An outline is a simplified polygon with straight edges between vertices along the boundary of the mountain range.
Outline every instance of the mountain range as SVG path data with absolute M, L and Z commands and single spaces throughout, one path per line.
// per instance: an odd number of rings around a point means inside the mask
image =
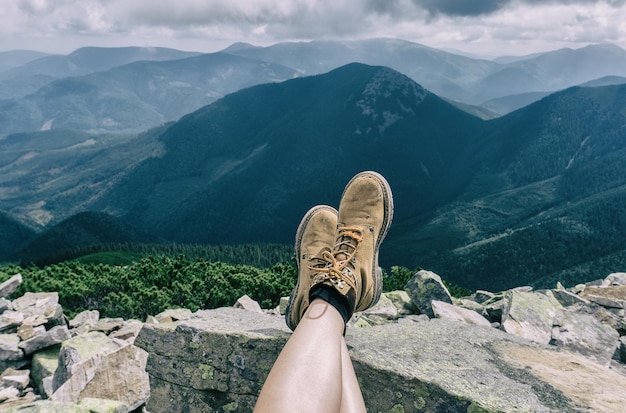
M 472 58 L 397 39 L 371 39 L 355 41 L 320 41 L 297 43 L 280 43 L 266 48 L 239 43 L 217 53 L 205 54 L 160 48 L 82 48 L 68 55 L 42 55 L 13 52 L 0 53 L 0 60 L 6 59 L 6 70 L 0 70 L 0 135 L 56 128 L 69 128 L 92 132 L 139 132 L 179 118 L 228 94 L 253 85 L 324 73 L 353 62 L 390 67 L 406 75 L 433 93 L 458 104 L 463 109 L 486 118 L 500 116 L 527 105 L 551 93 L 571 86 L 612 76 L 622 82 L 626 76 L 626 51 L 611 44 L 594 45 L 579 49 L 562 49 L 530 56 L 492 60 Z
M 428 268 L 465 287 L 501 290 L 518 285 L 553 286 L 557 280 L 570 284 L 623 269 L 626 264 L 626 92 L 626 85 L 567 88 L 504 116 L 488 121 L 468 113 L 397 71 L 384 67 L 352 63 L 322 74 L 254 86 L 230 94 L 173 122 L 135 136 L 97 135 L 59 130 L 12 135 L 0 141 L 2 179 L 0 209 L 33 228 L 48 228 L 81 211 L 100 211 L 136 229 L 131 234 L 145 234 L 174 242 L 229 243 L 262 242 L 291 243 L 301 215 L 314 204 L 337 205 L 345 183 L 358 171 L 370 169 L 384 174 L 393 189 L 396 208 L 394 222 L 381 250 L 381 264 Z

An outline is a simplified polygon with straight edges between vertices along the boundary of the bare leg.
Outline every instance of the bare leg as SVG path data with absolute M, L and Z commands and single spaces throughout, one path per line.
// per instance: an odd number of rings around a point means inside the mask
M 274 364 L 263 386 L 255 407 L 255 413 L 269 412 L 273 413 L 288 412 L 340 412 L 342 404 L 342 388 L 344 383 L 342 372 L 343 363 L 342 347 L 346 347 L 343 337 L 344 322 L 338 311 L 324 300 L 316 299 L 311 304 Z
M 344 338 L 342 336 L 342 349 L 341 353 L 342 357 L 342 390 L 341 413 L 365 413 L 366 409 L 362 394 L 350 357 L 346 343 Z

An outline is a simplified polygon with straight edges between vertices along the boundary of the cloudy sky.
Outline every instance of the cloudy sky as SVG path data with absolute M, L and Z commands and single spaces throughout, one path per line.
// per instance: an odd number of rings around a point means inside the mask
M 29 49 L 57 53 L 68 53 L 82 46 L 160 46 L 204 52 L 216 51 L 238 41 L 264 46 L 283 41 L 305 41 L 317 39 L 358 39 L 374 37 L 390 37 L 399 38 L 438 48 L 451 49 L 482 55 L 519 55 L 565 47 L 578 48 L 592 43 L 611 42 L 626 49 L 626 0 L 158 0 L 0 0 L 0 50 Z

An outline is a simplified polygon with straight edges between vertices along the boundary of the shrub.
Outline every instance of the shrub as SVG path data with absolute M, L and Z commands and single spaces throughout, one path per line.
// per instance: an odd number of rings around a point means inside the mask
M 266 270 L 244 265 L 233 265 L 202 260 L 191 261 L 182 256 L 174 257 L 149 257 L 128 266 L 116 266 L 101 264 L 91 264 L 69 261 L 40 268 L 33 266 L 23 268 L 15 266 L 0 267 L 0 282 L 18 272 L 22 274 L 24 280 L 15 295 L 23 295 L 26 291 L 37 292 L 57 291 L 62 306 L 69 317 L 83 310 L 98 309 L 103 317 L 117 317 L 143 319 L 148 315 L 153 315 L 169 308 L 187 308 L 193 311 L 233 305 L 238 298 L 245 294 L 259 302 L 262 307 L 269 308 L 277 306 L 280 298 L 289 294 L 295 283 L 296 269 L 293 264 L 278 264 Z

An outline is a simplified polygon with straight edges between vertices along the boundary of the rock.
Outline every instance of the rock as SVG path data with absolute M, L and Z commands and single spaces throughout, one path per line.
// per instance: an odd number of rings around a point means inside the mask
M 58 293 L 55 292 L 47 293 L 42 292 L 38 293 L 27 292 L 22 296 L 12 301 L 14 310 L 22 312 L 27 316 L 32 315 L 44 315 L 51 314 L 56 311 L 56 307 L 59 303 L 58 298 Z
M 5 413 L 129 413 L 128 406 L 121 402 L 110 400 L 86 398 L 77 403 L 73 403 L 46 401 L 36 401 L 20 406 L 13 407 L 2 411 Z
M 101 332 L 108 334 L 119 329 L 124 325 L 125 321 L 121 318 L 103 318 L 98 320 L 94 326 L 90 327 L 90 331 L 94 331 Z
M 179 320 L 187 319 L 187 318 L 191 317 L 192 313 L 189 309 L 168 309 L 154 316 L 154 319 L 159 323 L 171 322 Z
M 166 412 L 209 411 L 219 411 L 225 406 L 237 406 L 236 411 L 252 411 L 259 391 L 277 356 L 290 334 L 283 318 L 230 307 L 196 312 L 192 318 L 169 324 L 145 324 L 134 343 L 149 353 L 147 368 L 150 378 L 151 395 L 146 407 L 151 413 Z
M 87 325 L 91 327 L 96 325 L 100 317 L 100 314 L 98 310 L 88 310 L 77 314 L 73 319 L 69 321 L 69 325 L 72 329 L 83 325 Z
M 369 412 L 445 411 L 456 412 L 544 412 L 587 411 L 622 412 L 626 401 L 626 377 L 573 353 L 533 342 L 501 331 L 443 319 L 434 319 L 418 324 L 412 322 L 390 323 L 365 329 L 349 327 L 345 337 Z M 256 397 L 274 361 L 290 334 L 282 318 L 230 308 L 196 312 L 191 319 L 167 324 L 145 324 L 135 342 L 149 353 L 147 368 L 152 390 L 146 409 L 152 413 L 202 411 L 252 411 Z
M 626 273 L 622 272 L 618 273 L 614 273 L 610 274 L 607 276 L 602 284 L 602 286 L 626 286 Z
M 23 319 L 22 324 L 23 325 L 35 327 L 39 327 L 43 326 L 47 324 L 49 320 L 45 316 L 41 315 L 31 315 Z M 44 329 L 45 331 L 45 326 Z
M 619 352 L 620 360 L 622 363 L 626 363 L 626 336 L 624 336 L 620 338 L 620 350 Z
M 487 327 L 491 328 L 491 323 L 485 318 L 473 310 L 470 310 L 440 301 L 434 300 L 432 304 L 433 311 L 436 318 L 442 318 L 450 320 L 460 321 L 466 323 Z
M 18 398 L 20 395 L 20 390 L 14 387 L 8 387 L 6 388 L 0 388 L 0 403 L 2 403 L 8 400 Z
M 95 398 L 85 397 L 78 404 L 79 407 L 87 409 L 91 412 L 96 413 L 126 413 L 131 411 L 126 403 L 115 400 L 111 400 Z
M 63 342 L 72 336 L 66 326 L 55 326 L 46 332 L 19 343 L 19 346 L 27 356 L 37 351 Z
M 606 307 L 619 308 L 623 309 L 626 308 L 626 285 L 617 285 L 619 286 L 597 287 L 588 287 L 579 295 L 586 299 Z
M 0 316 L 0 333 L 8 331 L 17 331 L 17 327 L 22 323 L 24 319 L 24 315 L 18 311 L 9 310 L 3 312 Z
M 482 290 L 477 290 L 474 294 L 474 300 L 478 303 L 483 304 L 487 302 L 488 301 L 492 300 L 497 296 L 494 293 Z
M 35 386 L 39 391 L 39 393 L 48 398 L 53 394 L 53 376 L 58 366 L 59 346 L 54 346 L 52 347 L 36 353 L 32 356 L 31 373 L 31 377 Z
M 76 403 L 80 399 L 87 397 L 116 400 L 123 402 L 131 411 L 145 403 L 149 395 L 149 383 L 147 374 L 145 370 L 147 353 L 131 344 L 110 338 L 101 332 L 94 332 L 70 338 L 63 343 L 58 357 L 59 363 L 53 378 L 53 393 L 50 400 Z
M 149 379 L 145 371 L 147 357 L 147 353 L 131 344 L 126 345 L 111 352 L 103 354 L 99 354 L 71 365 L 71 375 L 61 386 L 56 389 L 50 399 L 54 401 L 77 402 L 85 398 L 95 398 L 115 400 L 122 402 L 128 407 L 128 411 L 132 411 L 144 404 L 150 395 Z
M 507 304 L 502 316 L 502 327 L 504 331 L 539 343 L 548 344 L 552 337 L 552 330 L 554 318 L 563 308 L 559 302 L 551 295 L 531 292 L 512 290 L 507 293 Z
M 7 310 L 12 310 L 12 305 L 11 301 L 5 298 L 1 297 L 0 298 L 0 314 Z
M 398 316 L 401 316 L 418 313 L 419 309 L 413 304 L 410 297 L 406 291 L 401 290 L 397 290 L 381 294 L 388 298 L 395 307 L 397 311 Z
M 234 305 L 235 308 L 238 308 L 259 313 L 263 313 L 263 312 L 259 304 L 255 300 L 251 299 L 248 295 L 243 295 L 245 296 L 240 297 Z
M 626 335 L 626 319 L 623 309 L 616 312 L 610 311 L 615 309 L 608 309 L 593 303 L 585 306 L 577 306 L 577 311 L 579 312 L 593 315 L 598 321 L 616 330 L 621 335 Z
M 479 314 L 483 313 L 485 307 L 481 304 L 471 299 L 465 298 L 458 298 L 458 299 L 453 297 L 453 304 L 456 306 L 462 307 L 462 308 L 473 311 Z
M 483 311 L 483 315 L 492 322 L 502 323 L 503 310 L 507 307 L 508 303 L 508 299 L 505 295 L 499 299 L 495 301 L 486 303 Z
M 30 370 L 19 370 L 11 368 L 7 368 L 0 376 L 0 381 L 2 384 L 0 388 L 5 387 L 14 387 L 21 391 L 26 389 L 30 383 Z
M 0 284 L 0 298 L 5 298 L 12 294 L 19 286 L 22 282 L 22 274 L 16 274 L 7 280 L 1 283 Z
M 58 353 L 58 363 L 59 365 L 54 374 L 53 386 L 54 392 L 72 376 L 74 366 L 92 358 L 97 358 L 101 355 L 115 351 L 120 348 L 120 344 L 105 335 L 105 333 L 95 331 L 82 335 L 73 337 L 63 342 L 61 348 Z
M 562 306 L 566 307 L 578 304 L 585 304 L 587 305 L 591 302 L 583 298 L 578 295 L 566 290 L 562 289 L 558 289 L 556 290 L 552 290 L 553 295 L 559 302 Z
M 452 297 L 438 275 L 430 271 L 422 270 L 415 274 L 409 281 L 405 287 L 412 301 L 420 311 L 432 318 L 434 315 L 431 304 L 433 300 L 441 301 L 452 304 Z
M 20 339 L 17 334 L 0 334 L 0 362 L 20 360 L 24 358 L 24 353 L 19 346 Z M 0 363 L 0 368 L 2 366 Z
M 427 315 L 423 314 L 416 315 L 414 314 L 415 315 L 410 315 L 402 317 L 398 319 L 398 323 L 419 323 L 426 322 L 430 321 L 430 319 Z
M 376 325 L 385 323 L 398 318 L 398 310 L 394 304 L 385 294 L 381 294 L 379 301 L 373 306 L 366 310 L 362 311 L 361 316 L 367 318 L 369 325 Z
M 279 308 L 279 314 L 281 315 L 285 315 L 286 313 L 287 308 L 289 300 L 290 297 L 281 297 L 279 303 L 278 310 Z
M 115 331 L 109 335 L 109 337 L 126 341 L 132 344 L 142 327 L 143 323 L 137 320 L 127 320 L 124 324 L 119 330 Z
M 562 310 L 557 314 L 553 323 L 554 327 L 550 344 L 555 345 L 577 353 L 596 361 L 598 364 L 608 366 L 618 344 L 619 336 L 616 330 L 599 322 L 594 316 L 580 312 L 576 312 L 574 308 L 570 307 Z

